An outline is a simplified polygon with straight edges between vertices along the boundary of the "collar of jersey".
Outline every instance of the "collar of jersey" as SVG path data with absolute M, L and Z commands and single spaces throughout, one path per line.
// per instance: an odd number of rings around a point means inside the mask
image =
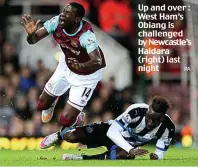
M 78 29 L 75 33 L 71 34 L 67 33 L 63 28 L 63 32 L 67 35 L 70 36 L 74 36 L 81 30 L 83 25 L 83 20 L 82 22 L 81 20 L 80 25 Z

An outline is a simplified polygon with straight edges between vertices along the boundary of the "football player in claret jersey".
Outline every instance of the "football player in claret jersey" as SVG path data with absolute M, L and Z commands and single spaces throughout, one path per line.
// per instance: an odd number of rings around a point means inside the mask
M 95 88 L 97 84 L 102 78 L 102 73 L 103 69 L 106 65 L 103 53 L 97 43 L 96 38 L 93 31 L 91 25 L 87 21 L 83 20 L 85 13 L 85 9 L 80 3 L 72 2 L 65 6 L 63 11 L 60 15 L 56 16 L 49 20 L 44 23 L 44 26 L 39 29 L 40 20 L 35 21 L 28 15 L 24 15 L 21 22 L 25 29 L 28 35 L 27 38 L 27 42 L 30 44 L 34 44 L 36 43 L 50 34 L 52 34 L 55 40 L 60 46 L 63 53 L 59 60 L 59 63 L 56 70 L 52 76 L 46 84 L 44 90 L 40 96 L 38 102 L 38 110 L 42 111 L 42 121 L 45 123 L 49 122 L 52 118 L 55 106 L 60 96 L 63 95 L 70 87 L 69 98 L 65 106 L 63 111 L 60 115 L 59 122 L 63 127 L 68 127 L 72 126 L 81 125 L 84 120 L 84 112 L 81 112 L 91 97 Z M 46 148 L 45 142 L 49 142 L 46 137 L 41 143 L 41 148 Z
M 171 107 L 169 101 L 163 97 L 157 96 L 152 99 L 152 104 L 148 105 L 144 103 L 133 104 L 126 109 L 126 111 L 117 118 L 115 120 L 111 120 L 105 123 L 105 122 L 83 126 L 79 126 L 71 128 L 66 128 L 56 134 L 62 139 L 72 143 L 81 143 L 87 145 L 88 147 L 92 147 L 107 146 L 108 151 L 102 154 L 90 156 L 86 155 L 64 154 L 62 158 L 63 160 L 92 159 L 133 159 L 137 156 L 142 156 L 148 153 L 148 151 L 139 147 L 144 145 L 155 139 L 157 140 L 155 153 L 150 153 L 150 159 L 155 160 L 159 159 L 163 159 L 165 151 L 166 152 L 175 133 L 175 126 L 171 119 L 166 113 Z M 52 141 L 54 140 L 54 134 L 49 135 L 49 140 L 51 137 L 51 142 L 47 142 L 50 146 L 54 144 Z

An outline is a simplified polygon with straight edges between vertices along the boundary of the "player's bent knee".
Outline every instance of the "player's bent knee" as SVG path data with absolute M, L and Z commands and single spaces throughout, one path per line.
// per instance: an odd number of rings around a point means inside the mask
M 68 117 L 70 119 L 76 119 L 76 118 L 80 112 L 79 110 L 67 103 L 65 106 L 65 107 L 62 113 L 63 113 L 63 115 Z
M 75 124 L 75 123 L 77 119 L 78 114 L 79 116 L 80 111 L 79 111 L 75 108 L 72 106 L 68 104 L 67 103 L 63 111 L 60 115 L 59 119 L 59 123 L 63 126 L 68 127 Z
M 74 124 L 76 120 L 76 117 L 72 117 L 72 118 L 67 115 L 63 115 L 63 113 L 61 113 L 59 119 L 60 126 L 61 125 L 67 127 L 68 127 Z

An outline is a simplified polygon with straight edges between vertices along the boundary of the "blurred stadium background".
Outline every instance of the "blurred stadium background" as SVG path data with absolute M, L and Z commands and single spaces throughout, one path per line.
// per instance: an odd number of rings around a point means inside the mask
M 150 103 L 152 97 L 156 95 L 161 95 L 166 97 L 172 102 L 172 109 L 168 114 L 172 118 L 176 125 L 176 135 L 173 141 L 176 146 L 192 146 L 192 136 L 194 137 L 194 141 L 198 140 L 197 129 L 197 100 L 198 92 L 196 71 L 198 66 L 197 53 L 197 49 L 196 45 L 198 28 L 197 1 L 189 0 L 184 1 L 180 0 L 84 0 L 74 0 L 83 4 L 86 9 L 86 18 L 93 23 L 97 38 L 102 49 L 104 50 L 108 66 L 105 71 L 103 81 L 99 83 L 95 92 L 88 105 L 85 109 L 87 116 L 86 123 L 105 121 L 116 117 L 120 114 L 130 105 L 137 102 L 143 102 Z M 36 110 L 37 102 L 38 97 L 43 89 L 46 82 L 52 74 L 56 66 L 60 50 L 51 36 L 40 42 L 34 46 L 29 46 L 26 41 L 26 35 L 23 28 L 20 24 L 21 16 L 26 13 L 31 15 L 35 20 L 40 18 L 43 22 L 60 13 L 69 0 L 0 0 L 0 102 L 0 148 L 9 148 L 14 145 L 19 149 L 15 142 L 19 142 L 21 138 L 26 141 L 30 137 L 29 143 L 37 141 L 42 137 L 59 130 L 58 117 L 67 99 L 68 93 L 61 97 L 56 108 L 56 113 L 52 122 L 48 124 L 42 124 L 41 119 L 41 113 Z M 192 47 L 171 47 L 171 57 L 175 57 L 179 56 L 183 59 L 181 64 L 160 64 L 160 72 L 142 73 L 137 71 L 138 62 L 137 43 L 137 32 L 140 31 L 137 26 L 138 19 L 137 14 L 137 3 L 162 5 L 160 4 L 175 5 L 186 4 L 191 6 L 191 11 L 184 12 L 185 18 L 183 21 L 175 21 L 175 31 L 179 31 L 183 29 L 187 37 L 193 41 Z M 188 66 L 191 68 L 191 72 L 184 72 L 183 67 Z M 161 46 L 147 46 L 150 47 L 163 47 Z M 67 144 L 67 148 L 71 147 Z

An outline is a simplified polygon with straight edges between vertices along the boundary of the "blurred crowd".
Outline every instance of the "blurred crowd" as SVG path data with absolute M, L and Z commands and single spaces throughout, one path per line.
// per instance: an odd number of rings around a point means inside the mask
M 15 46 L 10 41 L 6 40 L 6 20 L 7 14 L 5 6 L 0 5 L 0 16 L 2 17 L 0 27 L 0 109 L 0 136 L 44 136 L 57 131 L 60 127 L 58 123 L 59 114 L 67 101 L 68 96 L 68 92 L 60 98 L 55 110 L 55 114 L 51 123 L 45 124 L 41 123 L 41 112 L 37 111 L 37 101 L 48 79 L 49 79 L 53 72 L 46 68 L 41 60 L 37 60 L 36 68 L 32 69 L 27 66 L 21 66 L 18 53 Z M 138 1 L 122 0 L 79 0 L 86 8 L 86 17 L 103 30 L 110 35 L 127 48 L 128 48 L 131 53 L 131 57 L 133 61 L 134 72 L 133 76 L 140 75 L 136 73 L 137 61 L 137 25 L 135 24 L 137 11 L 136 7 Z M 124 89 L 120 91 L 116 90 L 114 77 L 107 82 L 100 82 L 97 87 L 90 101 L 84 110 L 86 113 L 86 123 L 105 121 L 113 119 L 123 112 L 128 106 L 137 101 L 135 97 L 137 92 L 136 85 Z M 168 113 L 176 124 L 179 131 L 183 124 L 184 125 L 189 124 L 189 113 L 190 109 L 189 104 L 189 92 L 188 87 L 183 87 L 177 83 L 171 84 L 170 81 L 162 84 L 158 87 L 149 86 L 146 90 L 146 102 L 150 103 L 152 97 L 156 95 L 161 95 L 167 97 L 171 102 L 173 106 L 172 110 Z M 175 65 L 172 72 L 180 73 L 178 64 Z M 41 9 L 35 6 L 32 10 L 33 13 L 38 13 Z M 48 8 L 42 8 L 42 12 L 48 11 Z M 177 51 L 173 51 L 173 54 L 178 54 Z M 167 64 L 163 68 L 167 68 Z
M 5 42 L 2 49 L 2 56 L 1 67 L 3 67 L 1 71 L 0 80 L 0 136 L 24 136 L 22 135 L 31 136 L 44 136 L 48 134 L 57 131 L 59 128 L 58 119 L 61 111 L 67 101 L 68 96 L 68 92 L 61 97 L 56 107 L 56 113 L 52 122 L 48 124 L 42 124 L 41 119 L 41 112 L 37 111 L 37 101 L 39 96 L 44 88 L 45 84 L 52 74 L 53 72 L 43 66 L 43 62 L 40 60 L 38 60 L 36 69 L 31 69 L 27 66 L 20 66 L 19 63 L 18 56 L 15 52 L 14 46 L 10 42 Z M 123 112 L 129 105 L 133 103 L 132 94 L 132 88 L 127 88 L 122 91 L 117 91 L 115 88 L 115 81 L 112 77 L 109 82 L 105 83 L 99 83 L 96 90 L 93 95 L 91 100 L 85 110 L 87 116 L 86 123 L 105 121 L 113 119 Z

